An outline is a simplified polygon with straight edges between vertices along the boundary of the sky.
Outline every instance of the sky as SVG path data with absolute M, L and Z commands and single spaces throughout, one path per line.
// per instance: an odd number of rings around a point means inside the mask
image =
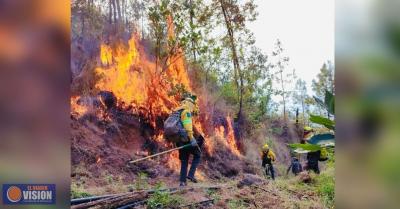
M 255 0 L 259 14 L 256 21 L 250 23 L 249 28 L 255 34 L 256 40 L 256 45 L 269 55 L 273 49 L 277 39 L 280 39 L 286 54 L 290 59 L 290 69 L 295 69 L 298 77 L 306 81 L 309 94 L 312 94 L 311 87 L 311 83 L 318 73 L 324 62 L 328 60 L 334 62 L 334 0 L 303 0 L 299 1 L 295 0 Z

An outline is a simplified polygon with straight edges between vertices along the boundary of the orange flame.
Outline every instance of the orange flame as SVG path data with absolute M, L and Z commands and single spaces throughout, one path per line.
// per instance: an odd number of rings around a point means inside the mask
M 94 70 L 102 77 L 96 85 L 96 87 L 102 90 L 112 91 L 118 99 L 126 103 L 130 103 L 143 104 L 147 96 L 147 92 L 145 88 L 148 80 L 144 74 L 138 70 L 132 70 L 131 67 L 137 65 L 139 57 L 134 37 L 129 42 L 129 46 L 127 49 L 121 44 L 118 45 L 116 49 L 112 50 L 110 46 L 105 45 L 101 45 L 100 56 L 102 64 L 106 66 L 105 68 L 99 67 Z
M 188 74 L 187 76 L 187 70 L 183 70 L 181 69 L 185 69 L 184 60 L 184 54 L 182 49 L 181 48 L 177 48 L 174 54 L 169 58 L 167 63 L 168 67 L 168 69 L 167 73 L 169 77 L 173 79 L 173 83 L 174 85 L 181 84 L 186 87 L 190 92 L 191 90 Z M 168 38 L 173 40 L 175 37 L 173 20 L 171 15 L 169 15 L 168 17 L 167 15 L 168 33 Z
M 236 155 L 240 155 L 240 152 L 237 146 L 234 134 L 234 131 L 232 125 L 232 121 L 229 115 L 226 119 L 228 124 L 227 130 L 228 130 L 227 138 L 227 142 L 229 146 L 229 147 Z
M 167 163 L 167 167 L 168 167 L 173 170 L 177 172 L 180 171 L 180 166 L 179 153 L 178 151 L 174 151 L 169 154 L 168 162 Z
M 102 160 L 101 159 L 99 156 L 96 161 L 96 163 L 98 163 Z
M 235 155 L 239 156 L 241 155 L 239 150 L 236 144 L 234 133 L 232 126 L 232 122 L 230 117 L 229 115 L 226 119 L 227 123 L 227 127 L 225 127 L 222 125 L 218 127 L 215 127 L 214 132 L 217 139 L 222 140 L 222 141 Z
M 169 91 L 176 85 L 182 85 L 187 91 L 192 91 L 190 80 L 185 65 L 185 59 L 183 50 L 175 46 L 169 47 L 175 47 L 172 51 L 173 53 L 167 60 L 164 66 L 160 65 L 156 65 L 155 61 L 149 59 L 136 34 L 133 34 L 127 44 L 120 42 L 112 45 L 105 44 L 101 44 L 99 58 L 101 65 L 95 68 L 95 73 L 100 77 L 95 86 L 98 90 L 112 91 L 117 98 L 118 104 L 123 107 L 132 106 L 131 110 L 135 113 L 139 113 L 148 119 L 153 127 L 156 127 L 156 119 L 162 115 L 168 114 L 179 105 L 177 99 L 170 96 Z M 240 153 L 236 145 L 234 135 L 231 118 L 227 116 L 227 127 L 221 126 L 215 128 L 215 136 L 224 143 L 235 154 L 239 156 Z M 180 171 L 180 163 L 178 151 L 169 154 L 169 158 L 167 166 L 175 171 Z M 73 97 L 71 100 L 71 109 L 75 112 L 83 114 L 87 111 L 87 107 L 77 104 L 78 97 Z M 172 16 L 167 16 L 168 32 L 168 39 L 175 39 L 174 26 Z M 203 125 L 208 122 L 204 122 L 195 121 L 194 125 L 199 132 L 204 134 L 204 127 L 211 127 Z M 207 143 L 209 137 L 204 135 L 206 139 L 205 147 L 208 152 L 215 149 L 213 143 Z M 162 132 L 154 137 L 154 140 L 160 143 L 164 142 Z M 204 175 L 198 172 L 196 177 L 200 179 L 204 179 Z M 100 162 L 101 158 L 97 158 L 96 163 Z
M 103 66 L 95 68 L 96 73 L 101 77 L 95 86 L 101 90 L 105 90 L 113 92 L 119 101 L 126 105 L 132 105 L 136 111 L 143 110 L 146 112 L 140 112 L 146 115 L 154 127 L 156 118 L 162 114 L 169 113 L 179 105 L 176 99 L 170 97 L 168 89 L 171 89 L 174 83 L 182 83 L 186 89 L 190 89 L 188 76 L 183 64 L 183 58 L 180 58 L 170 65 L 165 74 L 161 72 L 160 66 L 156 66 L 155 63 L 149 60 L 144 52 L 144 49 L 139 45 L 137 39 L 134 35 L 129 41 L 128 47 L 124 46 L 121 42 L 115 48 L 102 44 L 100 52 L 100 58 Z

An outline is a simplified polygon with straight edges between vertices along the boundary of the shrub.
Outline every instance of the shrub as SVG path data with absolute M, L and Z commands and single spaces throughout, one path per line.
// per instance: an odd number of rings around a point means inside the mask
M 171 194 L 165 191 L 161 191 L 161 183 L 157 183 L 155 191 L 147 201 L 147 207 L 148 209 L 165 208 L 178 208 L 181 203 L 182 203 L 182 199 L 175 195 L 171 195 Z
M 87 197 L 92 196 L 92 195 L 84 191 L 83 188 L 80 187 L 75 184 L 72 184 L 71 187 L 71 199 Z
M 71 190 L 71 199 L 81 198 L 86 197 L 88 197 L 93 196 L 91 194 L 86 192 L 82 191 Z
M 206 189 L 206 193 L 208 197 L 214 199 L 216 203 L 217 202 L 221 200 L 221 197 L 215 189 Z
M 332 169 L 330 169 L 326 171 L 328 172 L 323 172 L 318 176 L 316 178 L 316 188 L 317 192 L 322 198 L 324 202 L 324 204 L 330 208 L 332 208 L 334 204 L 335 192 L 335 181 Z
M 140 172 L 138 175 L 137 180 L 135 182 L 135 189 L 138 190 L 147 189 L 148 187 L 147 181 L 148 177 L 147 178 L 147 173 Z
M 239 199 L 231 199 L 233 200 L 229 200 L 228 203 L 228 208 L 231 209 L 243 209 L 247 208 L 243 200 Z
M 112 174 L 108 174 L 110 175 L 105 176 L 105 179 L 108 184 L 113 184 L 113 180 L 114 176 Z

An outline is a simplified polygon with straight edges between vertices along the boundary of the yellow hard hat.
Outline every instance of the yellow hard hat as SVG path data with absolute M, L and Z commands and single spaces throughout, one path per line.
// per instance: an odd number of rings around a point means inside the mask
M 195 104 L 195 101 L 191 98 L 186 98 L 182 101 L 187 101 L 193 103 L 191 104 Z
M 269 149 L 269 148 L 268 144 L 264 144 L 262 148 L 263 151 L 265 151 Z
M 308 131 L 308 132 L 313 130 L 311 127 L 307 126 L 305 126 L 304 129 L 304 131 Z
M 189 92 L 185 92 L 187 93 L 184 93 L 182 100 L 182 101 L 187 100 L 185 101 L 189 101 L 193 103 L 196 103 L 197 97 L 195 94 Z

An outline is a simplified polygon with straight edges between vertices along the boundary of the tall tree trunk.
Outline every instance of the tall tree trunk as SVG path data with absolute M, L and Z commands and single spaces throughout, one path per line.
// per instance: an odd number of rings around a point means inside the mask
M 122 21 L 124 25 L 127 25 L 127 21 L 126 6 L 126 0 L 122 0 L 122 6 L 121 10 L 122 9 L 121 13 L 122 17 Z
M 118 17 L 118 21 L 116 22 L 120 23 L 122 19 L 121 16 L 121 8 L 120 1 L 118 0 L 114 0 L 116 1 L 117 11 Z
M 109 0 L 109 23 L 112 24 L 112 0 Z
M 283 74 L 283 70 L 280 65 L 281 70 L 280 68 L 281 85 L 282 91 L 283 107 L 283 115 L 285 123 L 287 121 L 286 118 L 287 120 L 286 115 L 286 103 L 285 92 L 286 94 L 284 86 Z
M 192 27 L 193 25 L 194 11 L 193 9 L 192 0 L 190 0 L 190 12 L 189 10 L 190 16 L 190 21 Z M 191 41 L 192 46 L 192 50 L 194 62 L 196 62 L 196 54 L 195 41 L 193 37 Z M 192 28 L 191 27 L 191 32 L 193 35 L 193 31 L 194 32 Z
M 141 8 L 141 27 L 142 37 L 142 41 L 144 38 L 144 14 L 143 13 L 144 9 Z
M 302 99 L 302 109 L 303 121 L 304 119 L 303 124 L 305 124 L 306 116 L 305 118 L 305 113 L 304 100 L 305 100 L 304 96 L 300 99 Z
M 85 16 L 83 12 L 81 14 L 81 27 L 82 25 L 81 30 L 81 35 L 84 39 L 85 24 Z
M 114 23 L 117 23 L 117 11 L 115 1 L 117 0 L 112 0 L 113 11 Z
M 297 132 L 299 129 L 299 110 L 300 109 L 296 108 L 296 123 L 295 121 L 296 127 Z
M 234 67 L 234 73 L 236 85 L 238 89 L 239 101 L 238 121 L 240 121 L 242 116 L 243 102 L 243 95 L 244 91 L 243 86 L 243 76 L 240 69 L 239 60 L 237 53 L 236 46 L 234 39 L 234 34 L 230 18 L 229 20 L 228 16 L 223 0 L 219 0 L 221 8 L 224 18 L 226 26 L 228 33 L 229 40 L 232 53 L 232 59 Z
M 128 26 L 128 19 L 127 8 L 127 4 L 128 4 L 127 0 L 124 0 L 124 8 L 123 9 L 124 13 L 125 25 Z
M 121 4 L 121 18 L 123 19 L 121 19 L 124 24 L 125 22 L 125 0 L 120 0 L 122 1 Z

